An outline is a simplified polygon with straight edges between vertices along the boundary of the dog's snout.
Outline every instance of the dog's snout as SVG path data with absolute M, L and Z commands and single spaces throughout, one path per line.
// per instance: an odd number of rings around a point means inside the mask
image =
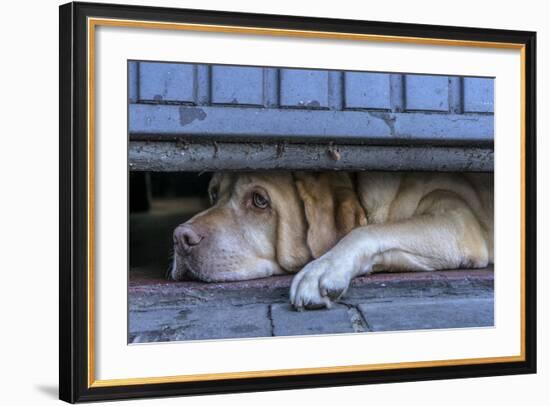
M 174 234 L 174 243 L 178 245 L 186 251 L 199 244 L 203 238 L 203 235 L 194 227 L 190 225 L 186 224 L 182 224 L 175 229 Z

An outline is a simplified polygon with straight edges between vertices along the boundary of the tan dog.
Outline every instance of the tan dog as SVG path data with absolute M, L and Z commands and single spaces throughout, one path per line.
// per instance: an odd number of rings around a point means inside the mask
M 213 206 L 174 230 L 174 260 L 170 276 L 176 281 L 186 274 L 207 282 L 244 280 L 286 273 L 297 273 L 292 282 L 290 300 L 297 309 L 327 307 L 343 295 L 354 277 L 376 271 L 412 271 L 486 267 L 493 259 L 493 176 L 488 174 L 402 173 L 368 172 L 354 173 L 332 172 L 314 173 L 267 172 L 263 173 L 218 173 L 211 180 L 209 190 Z

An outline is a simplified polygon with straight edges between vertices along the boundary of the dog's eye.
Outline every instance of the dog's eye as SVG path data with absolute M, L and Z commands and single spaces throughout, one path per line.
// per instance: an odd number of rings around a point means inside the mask
M 252 198 L 254 206 L 261 209 L 264 209 L 268 207 L 269 203 L 267 199 L 265 197 L 258 193 L 254 193 Z

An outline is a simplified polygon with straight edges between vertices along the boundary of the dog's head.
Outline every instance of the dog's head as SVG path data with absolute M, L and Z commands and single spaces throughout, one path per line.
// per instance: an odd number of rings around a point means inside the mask
M 320 174 L 281 172 L 259 173 L 219 173 L 214 175 L 208 187 L 212 206 L 176 228 L 174 232 L 174 259 L 171 270 L 171 278 L 178 280 L 186 276 L 209 282 L 244 280 L 264 277 L 287 272 L 296 272 L 313 258 L 317 258 L 329 249 L 344 235 L 356 226 L 366 224 L 365 214 L 358 200 L 350 176 L 345 173 L 329 172 Z

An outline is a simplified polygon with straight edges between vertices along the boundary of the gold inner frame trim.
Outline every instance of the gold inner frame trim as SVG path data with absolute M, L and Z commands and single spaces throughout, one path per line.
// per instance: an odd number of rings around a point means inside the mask
M 526 102 L 525 87 L 525 66 L 526 60 L 525 45 L 517 43 L 493 42 L 381 35 L 282 29 L 236 26 L 159 22 L 100 18 L 88 18 L 87 36 L 88 108 L 88 260 L 87 280 L 88 286 L 88 388 L 169 383 L 231 379 L 258 378 L 386 370 L 402 368 L 417 368 L 488 364 L 525 361 L 525 225 L 525 138 L 526 134 L 525 117 Z M 520 286 L 520 331 L 521 347 L 519 355 L 511 356 L 391 363 L 288 369 L 216 373 L 150 377 L 95 380 L 95 337 L 94 333 L 95 319 L 94 239 L 95 153 L 95 30 L 96 26 L 102 26 L 209 32 L 325 39 L 334 39 L 443 46 L 455 46 L 520 50 L 521 78 L 520 124 L 521 184 L 521 255 Z

